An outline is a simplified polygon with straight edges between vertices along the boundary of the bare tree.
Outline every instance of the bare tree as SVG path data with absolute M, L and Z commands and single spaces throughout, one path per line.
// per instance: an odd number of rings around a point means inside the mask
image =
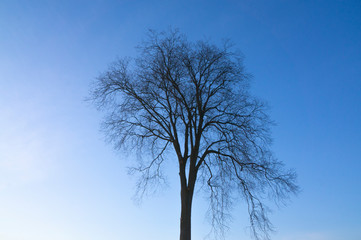
M 210 197 L 210 213 L 212 225 L 222 233 L 229 215 L 229 208 L 236 197 L 243 199 L 247 203 L 252 232 L 256 239 L 269 238 L 268 232 L 272 229 L 264 203 L 265 197 L 281 202 L 297 191 L 294 172 L 283 170 L 282 164 L 273 157 L 269 147 L 271 142 L 269 128 L 272 123 L 266 113 L 264 104 L 249 94 L 248 76 L 244 70 L 241 57 L 233 51 L 230 45 L 226 43 L 221 48 L 206 41 L 190 42 L 175 29 L 160 33 L 151 30 L 147 39 L 139 47 L 139 57 L 134 60 L 122 59 L 113 63 L 106 72 L 99 76 L 92 91 L 92 98 L 97 107 L 108 112 L 104 125 L 108 135 L 117 147 L 134 146 L 151 151 L 149 159 L 144 161 L 134 170 L 141 173 L 138 184 L 141 190 L 163 178 L 162 162 L 174 160 L 178 161 L 181 196 L 180 240 L 191 240 L 191 209 L 196 182 L 200 182 Z M 177 156 L 170 160 L 169 151 L 174 152 Z

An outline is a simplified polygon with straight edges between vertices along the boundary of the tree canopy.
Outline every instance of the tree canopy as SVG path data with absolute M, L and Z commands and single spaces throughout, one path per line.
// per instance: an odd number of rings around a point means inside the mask
M 249 75 L 245 72 L 241 55 L 234 51 L 232 46 L 226 42 L 220 47 L 205 41 L 191 42 L 176 29 L 165 32 L 150 31 L 146 40 L 138 46 L 139 54 L 135 59 L 127 58 L 120 59 L 113 63 L 104 73 L 99 76 L 92 90 L 92 98 L 98 108 L 107 112 L 104 124 L 108 136 L 115 145 L 121 149 L 126 146 L 131 146 L 152 151 L 149 158 L 143 158 L 139 165 L 133 169 L 141 174 L 137 185 L 141 190 L 163 178 L 162 165 L 163 161 L 177 161 L 179 168 L 182 210 L 181 217 L 181 240 L 190 239 L 191 233 L 191 207 L 196 181 L 203 187 L 210 198 L 210 213 L 212 226 L 222 233 L 226 225 L 231 205 L 241 199 L 247 203 L 251 229 L 255 238 L 269 238 L 268 234 L 272 227 L 267 214 L 266 199 L 271 199 L 279 203 L 288 198 L 291 193 L 296 193 L 298 188 L 295 182 L 295 172 L 284 169 L 283 164 L 274 157 L 271 150 L 270 120 L 264 103 L 251 95 L 249 91 Z M 176 157 L 170 158 L 169 151 L 175 152 Z

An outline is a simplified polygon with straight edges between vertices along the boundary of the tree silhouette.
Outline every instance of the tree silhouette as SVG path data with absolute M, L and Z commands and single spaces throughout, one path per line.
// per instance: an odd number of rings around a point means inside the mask
M 248 77 L 244 70 L 242 59 L 226 42 L 221 48 L 206 41 L 191 42 L 175 29 L 164 32 L 150 31 L 146 41 L 142 42 L 138 48 L 139 56 L 134 60 L 127 58 L 118 60 L 111 65 L 108 70 L 99 76 L 92 91 L 92 99 L 99 109 L 108 112 L 104 125 L 108 136 L 117 147 L 133 146 L 143 150 L 147 149 L 151 151 L 149 157 L 139 162 L 139 166 L 132 170 L 140 173 L 138 188 L 143 192 L 148 185 L 156 183 L 163 178 L 162 165 L 163 161 L 177 161 L 179 166 L 179 176 L 181 188 L 181 205 L 180 240 L 191 240 L 191 207 L 196 183 L 199 182 L 210 196 L 210 215 L 213 228 L 223 233 L 233 201 L 237 197 L 244 200 L 248 205 L 249 218 L 253 235 L 256 239 L 267 238 L 272 227 L 267 215 L 267 208 L 264 203 L 266 196 L 280 203 L 297 191 L 294 172 L 284 170 L 282 164 L 273 157 L 269 147 L 271 141 L 269 128 L 272 124 L 267 114 L 263 103 L 250 95 Z M 176 157 L 171 158 L 169 152 L 174 152 Z

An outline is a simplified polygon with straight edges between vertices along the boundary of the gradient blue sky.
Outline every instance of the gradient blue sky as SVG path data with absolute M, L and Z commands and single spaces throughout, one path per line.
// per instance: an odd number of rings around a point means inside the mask
M 178 27 L 193 40 L 206 38 L 216 42 L 229 37 L 244 54 L 246 69 L 254 75 L 252 90 L 256 95 L 269 102 L 271 116 L 278 124 L 274 129 L 274 151 L 277 157 L 298 172 L 301 192 L 288 207 L 277 210 L 271 216 L 277 232 L 271 236 L 276 240 L 361 240 L 361 1 L 262 0 L 216 1 L 205 0 L 161 1 L 36 1 L 0 0 L 0 240 L 112 240 L 119 239 L 142 240 L 148 239 L 166 240 L 178 238 L 180 205 L 177 170 L 169 166 L 169 187 L 155 196 L 145 200 L 137 206 L 132 199 L 135 180 L 127 175 L 126 167 L 131 161 L 105 144 L 99 129 L 101 115 L 83 101 L 88 92 L 90 82 L 118 56 L 135 56 L 134 47 L 143 37 L 147 28 L 162 30 L 170 26 Z M 227 240 L 250 239 L 245 205 L 240 204 L 234 211 L 234 217 Z M 210 230 L 204 216 L 207 208 L 203 196 L 197 196 L 194 203 L 193 220 L 193 239 L 202 239 Z

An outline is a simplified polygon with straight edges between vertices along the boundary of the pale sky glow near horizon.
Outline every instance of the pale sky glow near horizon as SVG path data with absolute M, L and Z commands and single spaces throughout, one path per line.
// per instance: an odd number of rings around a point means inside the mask
M 102 114 L 84 100 L 88 95 L 90 83 L 118 57 L 137 55 L 134 47 L 144 38 L 147 29 L 164 30 L 171 26 L 178 28 L 192 40 L 208 39 L 216 43 L 229 38 L 244 55 L 245 68 L 253 75 L 251 91 L 270 105 L 270 115 L 277 124 L 273 129 L 273 153 L 289 167 L 296 170 L 301 191 L 286 207 L 277 208 L 271 205 L 273 212 L 270 217 L 276 230 L 271 236 L 273 240 L 361 240 L 361 1 L 262 0 L 218 1 L 195 0 L 173 1 L 160 0 L 150 1 L 89 1 L 1 0 L 0 5 L 0 240 L 114 240 L 118 239 L 141 240 L 162 240 L 179 239 L 180 198 L 177 170 L 171 157 L 166 165 L 169 185 L 155 195 L 145 199 L 139 205 L 133 199 L 136 178 L 127 175 L 127 168 L 133 160 L 124 153 L 114 151 L 111 145 L 107 145 L 100 130 Z M 204 239 L 211 228 L 205 217 L 208 203 L 200 192 L 195 197 L 192 215 L 192 239 Z M 233 210 L 233 219 L 225 240 L 252 240 L 246 227 L 249 225 L 245 202 L 240 202 Z

